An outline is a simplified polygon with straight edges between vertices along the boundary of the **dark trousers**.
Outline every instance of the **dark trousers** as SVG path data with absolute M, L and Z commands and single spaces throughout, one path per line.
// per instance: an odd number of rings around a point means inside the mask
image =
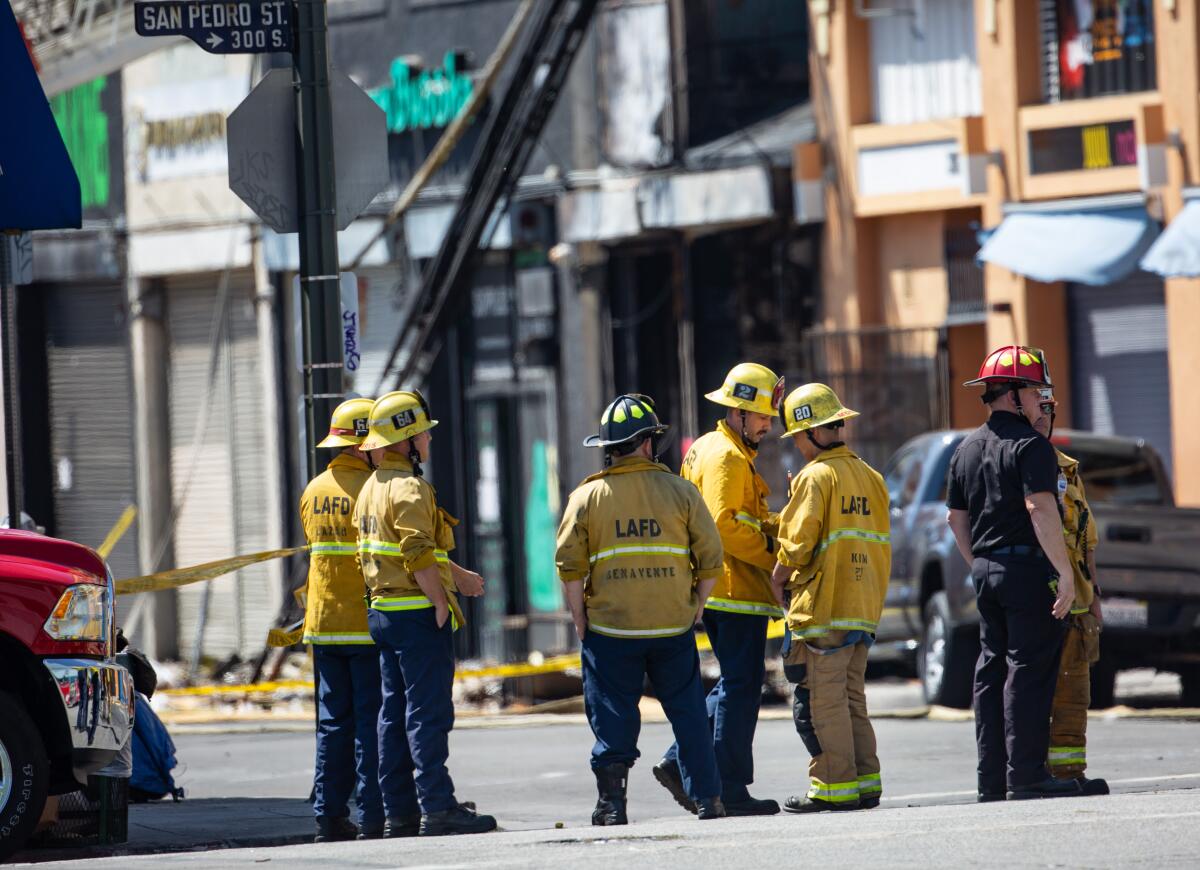
M 768 617 L 706 610 L 703 619 L 710 642 L 721 668 L 721 677 L 706 698 L 707 711 L 722 788 L 722 796 L 725 803 L 749 800 L 748 785 L 753 782 L 753 740 L 758 720 L 765 669 L 765 652 Z M 678 744 L 673 744 L 665 754 L 666 758 L 678 760 Z
M 348 817 L 348 802 L 354 790 L 356 778 L 358 783 L 357 824 L 370 828 L 382 826 L 383 813 L 378 780 L 378 750 L 376 727 L 381 698 L 379 659 L 376 647 L 369 645 L 313 645 L 314 667 L 319 677 L 318 720 L 314 782 L 314 812 L 317 817 Z
M 444 811 L 457 806 L 453 784 L 446 766 L 449 752 L 448 738 L 454 723 L 453 691 L 454 663 L 451 620 L 438 629 L 433 608 L 387 612 L 369 611 L 369 630 L 378 647 L 382 680 L 382 703 L 378 718 L 379 776 L 384 808 L 389 818 Z
M 1054 570 L 1042 556 L 996 556 L 974 558 L 972 572 L 981 622 L 981 650 L 976 669 L 974 689 L 978 758 L 978 785 L 980 792 L 997 793 L 1042 781 L 1049 776 L 1047 761 L 1051 711 L 1066 624 L 1052 616 L 1051 609 L 1055 596 L 1048 584 Z
M 721 789 L 699 671 L 699 660 L 692 632 L 666 638 L 613 638 L 588 630 L 582 644 L 583 683 L 586 713 L 596 740 L 591 755 L 592 769 L 615 763 L 630 765 L 640 756 L 637 745 L 641 722 L 638 704 L 647 675 L 671 725 L 679 748 L 679 761 L 685 790 L 694 801 L 720 796 Z

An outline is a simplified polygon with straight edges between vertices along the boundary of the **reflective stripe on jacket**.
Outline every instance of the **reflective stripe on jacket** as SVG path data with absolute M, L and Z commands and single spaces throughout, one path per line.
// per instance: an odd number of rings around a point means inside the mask
M 586 479 L 570 496 L 557 532 L 556 562 L 562 581 L 585 580 L 585 603 L 590 630 L 614 637 L 656 637 L 677 635 L 691 630 L 699 604 L 696 594 L 696 581 L 720 576 L 722 557 L 721 544 L 717 529 L 695 486 L 670 472 L 665 466 L 637 456 L 617 459 L 611 467 Z
M 359 560 L 373 609 L 397 609 L 379 606 L 383 599 L 425 596 L 413 573 L 428 567 L 436 566 L 458 624 L 466 623 L 458 607 L 450 565 L 449 551 L 454 548 L 453 526 L 458 523 L 437 505 L 435 489 L 426 480 L 415 475 L 411 461 L 399 454 L 388 452 L 362 489 L 355 510 L 354 519 L 358 532 L 358 548 Z
M 1060 472 L 1059 495 L 1063 513 L 1063 525 L 1066 547 L 1074 569 L 1075 597 L 1072 613 L 1078 614 L 1088 612 L 1094 597 L 1094 578 L 1088 579 L 1086 553 L 1095 550 L 1098 539 L 1097 527 L 1086 498 L 1083 481 L 1078 469 L 1078 462 L 1055 448 Z
M 800 640 L 822 636 L 833 630 L 875 632 L 881 614 L 890 573 L 890 525 L 888 496 L 882 476 L 843 445 L 826 451 L 807 464 L 795 478 L 788 504 L 780 515 L 779 562 L 793 571 L 786 587 L 791 593 L 787 617 L 792 636 Z
M 722 419 L 715 430 L 694 441 L 683 462 L 681 476 L 696 485 L 716 524 L 724 550 L 723 571 L 707 604 L 707 609 L 729 612 L 782 617 L 783 612 L 774 601 L 770 588 L 770 574 L 775 564 L 774 543 L 769 534 L 778 521 L 770 513 L 766 499 L 770 489 L 752 464 L 757 452 L 746 446 L 739 435 Z
M 372 472 L 366 462 L 348 454 L 339 454 L 333 458 L 326 470 L 309 483 L 300 500 L 300 515 L 305 536 L 311 550 L 307 583 L 303 642 L 311 644 L 371 644 L 364 598 L 364 581 L 356 555 L 356 531 L 353 519 L 354 507 L 363 486 Z

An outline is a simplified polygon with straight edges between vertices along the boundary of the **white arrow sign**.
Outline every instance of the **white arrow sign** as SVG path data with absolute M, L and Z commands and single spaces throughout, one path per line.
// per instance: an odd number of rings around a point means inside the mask
M 210 49 L 214 49 L 224 41 L 223 38 L 211 32 L 205 42 L 209 45 Z

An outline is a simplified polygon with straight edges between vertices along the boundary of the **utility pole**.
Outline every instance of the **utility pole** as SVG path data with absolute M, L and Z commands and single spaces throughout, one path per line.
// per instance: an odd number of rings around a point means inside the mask
M 300 208 L 299 249 L 306 427 L 307 468 L 310 479 L 318 473 L 315 445 L 334 408 L 343 399 L 343 359 L 337 243 L 333 132 L 326 0 L 296 0 L 296 47 L 293 55 L 297 129 L 297 165 Z
M 20 440 L 18 380 L 17 365 L 17 305 L 15 279 L 9 235 L 0 232 L 0 331 L 3 343 L 3 382 L 2 387 L 5 448 L 5 463 L 7 498 L 6 502 L 10 528 L 17 529 L 21 527 L 21 465 L 19 460 Z

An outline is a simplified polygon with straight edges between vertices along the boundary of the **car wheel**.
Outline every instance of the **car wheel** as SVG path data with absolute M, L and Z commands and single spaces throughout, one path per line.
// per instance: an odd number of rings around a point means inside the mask
M 0 710 L 6 711 L 0 718 L 0 861 L 6 860 L 24 844 L 39 820 L 46 800 L 48 780 L 48 763 L 44 747 L 38 732 L 20 700 L 9 693 L 0 692 Z
M 1115 705 L 1115 683 L 1118 670 L 1114 656 L 1106 652 L 1102 649 L 1099 660 L 1091 665 L 1090 672 L 1090 709 L 1108 709 Z
M 947 596 L 943 590 L 932 595 L 924 609 L 921 642 L 918 649 L 917 666 L 925 700 L 929 704 L 964 709 L 971 707 L 975 661 L 978 655 L 978 640 L 976 627 L 956 627 L 951 620 Z

